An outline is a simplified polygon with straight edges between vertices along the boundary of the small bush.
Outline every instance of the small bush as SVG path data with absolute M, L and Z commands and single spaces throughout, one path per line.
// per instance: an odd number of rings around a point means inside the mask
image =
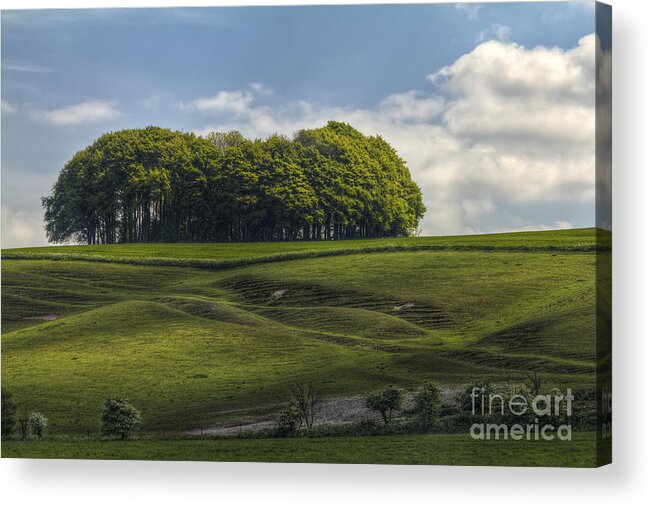
M 301 426 L 303 417 L 300 408 L 293 403 L 280 413 L 277 425 L 278 436 L 287 437 L 294 436 Z
M 42 439 L 45 435 L 46 430 L 48 421 L 42 414 L 36 412 L 32 412 L 28 418 L 28 422 L 29 428 L 32 434 L 36 436 L 38 439 Z
M 123 398 L 107 398 L 105 404 L 104 410 L 101 417 L 101 434 L 106 436 L 117 437 L 123 440 L 128 439 L 135 428 L 141 424 L 142 420 L 140 411 Z

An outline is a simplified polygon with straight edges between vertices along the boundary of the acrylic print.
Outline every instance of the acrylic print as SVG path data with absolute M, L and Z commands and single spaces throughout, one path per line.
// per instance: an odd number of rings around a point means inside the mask
M 610 463 L 610 249 L 610 120 L 611 8 L 590 2 L 2 11 L 2 456 L 8 458 L 59 458 L 592 467 Z

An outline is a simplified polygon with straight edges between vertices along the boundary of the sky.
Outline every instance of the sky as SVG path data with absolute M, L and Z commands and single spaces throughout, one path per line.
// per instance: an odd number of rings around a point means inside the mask
M 48 193 L 66 161 L 105 132 L 153 125 L 200 134 L 236 128 L 249 137 L 264 137 L 273 133 L 292 135 L 296 130 L 321 126 L 330 120 L 346 121 L 368 135 L 380 134 L 396 148 L 420 186 L 428 210 L 422 222 L 422 235 L 444 235 L 595 226 L 595 22 L 592 2 L 551 3 L 444 4 L 283 7 L 1 11 L 2 98 L 1 139 L 2 247 L 45 245 L 40 198 Z

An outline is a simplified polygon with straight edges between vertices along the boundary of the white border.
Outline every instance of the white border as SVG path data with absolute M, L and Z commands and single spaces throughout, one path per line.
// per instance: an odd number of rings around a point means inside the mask
M 651 31 L 648 25 L 651 2 L 612 0 L 614 25 L 614 240 L 614 360 L 614 465 L 597 470 L 454 467 L 202 463 L 0 460 L 0 499 L 6 505 L 80 506 L 177 505 L 300 505 L 304 507 L 350 505 L 365 506 L 388 505 L 474 505 L 484 507 L 572 505 L 642 505 L 651 498 L 651 436 L 649 432 L 651 397 L 651 338 L 648 321 L 648 295 L 651 245 L 650 224 L 651 161 L 649 157 L 649 108 Z M 300 4 L 304 2 L 254 0 L 181 2 L 172 0 L 103 1 L 99 0 L 72 1 L 2 0 L 1 9 L 36 8 Z M 349 2 L 332 0 L 318 3 L 337 4 Z

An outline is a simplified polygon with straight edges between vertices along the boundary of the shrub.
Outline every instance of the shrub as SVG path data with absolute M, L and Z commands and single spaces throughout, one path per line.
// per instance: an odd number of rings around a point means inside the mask
M 9 438 L 12 436 L 16 422 L 15 416 L 16 412 L 16 405 L 13 400 L 13 396 L 11 392 L 1 388 L 1 432 L 2 438 Z
M 426 383 L 421 386 L 417 392 L 414 399 L 415 405 L 414 411 L 418 423 L 422 431 L 426 432 L 430 430 L 440 415 L 441 401 L 441 389 L 433 383 Z
M 278 435 L 284 437 L 294 436 L 300 427 L 301 427 L 303 418 L 300 408 L 296 406 L 296 404 L 292 403 L 280 413 L 277 425 Z
M 105 404 L 104 410 L 101 417 L 101 434 L 107 436 L 117 437 L 123 440 L 128 439 L 133 431 L 142 421 L 140 411 L 123 398 L 107 398 Z
M 28 420 L 29 429 L 33 435 L 40 439 L 44 437 L 47 426 L 47 420 L 41 413 L 34 412 L 29 415 Z
M 403 396 L 402 391 L 392 386 L 391 386 L 383 391 L 369 394 L 366 398 L 366 405 L 368 409 L 380 413 L 386 427 L 388 427 L 392 420 L 394 413 L 402 408 Z

